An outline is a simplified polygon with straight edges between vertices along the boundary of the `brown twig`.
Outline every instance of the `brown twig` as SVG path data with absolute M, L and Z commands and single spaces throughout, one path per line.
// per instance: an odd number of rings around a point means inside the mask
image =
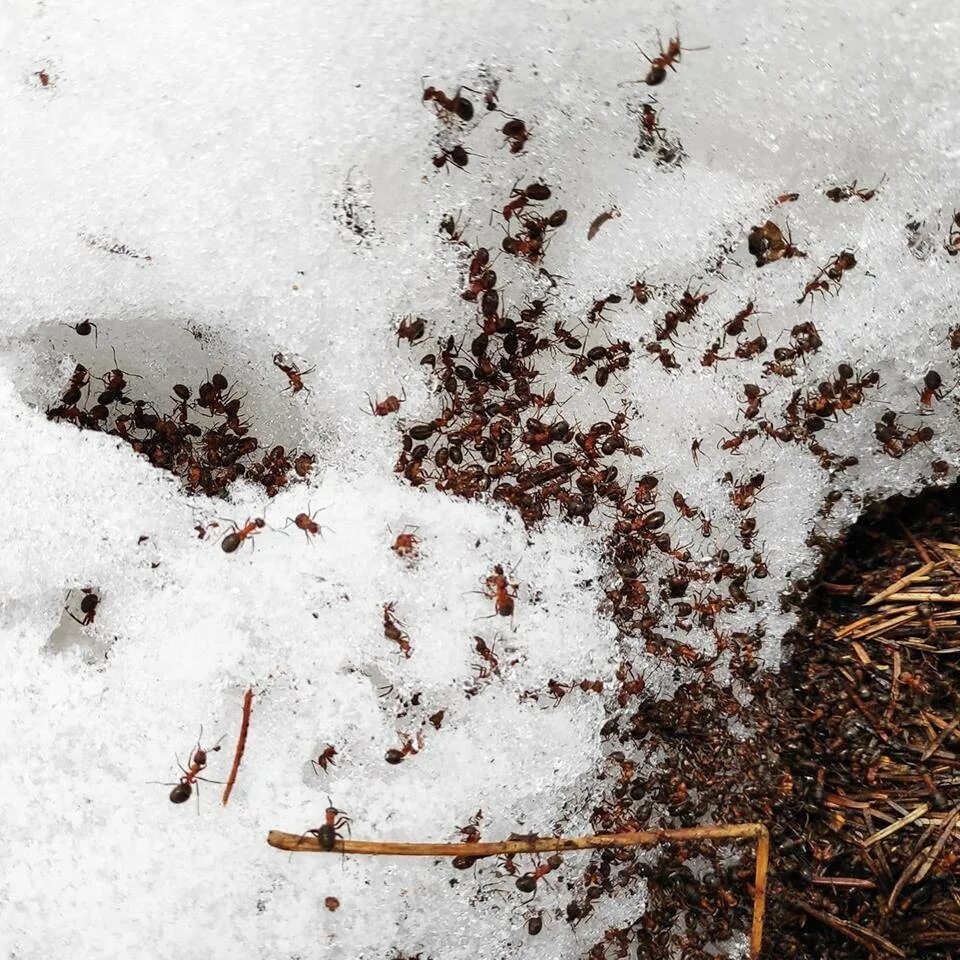
M 490 842 L 460 843 L 413 843 L 348 840 L 337 839 L 329 850 L 322 847 L 316 837 L 271 830 L 266 841 L 277 849 L 293 852 L 334 852 L 344 854 L 403 856 L 464 857 L 474 859 L 499 855 L 638 846 L 647 847 L 663 843 L 744 838 L 757 840 L 754 891 L 754 906 L 750 942 L 750 960 L 756 960 L 760 953 L 765 906 L 770 839 L 768 829 L 759 823 L 592 835 L 577 837 L 542 837 Z
M 222 805 L 227 805 L 230 796 L 234 785 L 245 747 L 250 718 L 253 695 L 252 688 L 247 690 L 244 697 L 242 721 L 232 767 L 222 797 Z

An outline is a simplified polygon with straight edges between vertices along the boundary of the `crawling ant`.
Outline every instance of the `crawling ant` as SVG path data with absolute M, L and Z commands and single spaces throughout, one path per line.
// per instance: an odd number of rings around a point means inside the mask
M 474 117 L 474 108 L 470 101 L 459 94 L 462 88 L 458 88 L 454 96 L 450 97 L 441 90 L 429 85 L 423 92 L 423 102 L 432 101 L 437 105 L 438 109 L 446 110 L 449 114 L 455 114 L 461 121 L 468 122 Z
M 694 438 L 691 444 L 690 450 L 692 459 L 694 463 L 695 467 L 699 468 L 699 456 L 704 455 L 701 448 L 702 442 L 702 438 Z
M 871 200 L 884 182 L 886 178 L 885 174 L 874 188 L 867 190 L 857 188 L 857 181 L 855 178 L 850 185 L 844 186 L 836 186 L 825 191 L 825 196 L 835 203 L 839 203 L 856 197 L 864 202 Z
M 306 389 L 309 393 L 309 388 L 304 385 L 301 378 L 312 372 L 316 368 L 311 368 L 305 371 L 300 371 L 297 365 L 293 364 L 285 364 L 283 353 L 276 353 L 273 358 L 274 365 L 284 372 L 288 378 L 289 382 L 288 388 L 294 394 Z
M 456 219 L 450 214 L 446 214 L 441 220 L 438 231 L 442 234 L 447 234 L 446 238 L 447 242 L 458 243 L 462 242 L 462 231 L 459 227 L 459 215 Z
M 419 545 L 419 538 L 415 536 L 416 526 L 398 534 L 394 542 L 391 546 L 392 550 L 401 557 L 408 558 L 416 557 Z
M 74 325 L 71 325 L 73 330 L 79 335 L 86 337 L 93 331 L 95 338 L 95 344 L 97 339 L 97 324 L 87 318 Z
M 950 256 L 956 256 L 960 251 L 960 212 L 954 212 L 952 220 L 952 225 L 950 228 L 948 238 L 944 245 L 947 252 Z
M 169 798 L 172 803 L 179 804 L 188 800 L 192 794 L 193 785 L 203 778 L 198 775 L 206 768 L 208 753 L 219 751 L 222 739 L 216 745 L 208 750 L 202 748 L 198 742 L 192 758 L 190 768 L 186 769 L 180 767 L 184 774 L 170 792 Z M 198 787 L 198 800 L 199 798 L 199 785 Z
M 943 383 L 941 375 L 935 370 L 930 370 L 924 376 L 923 380 L 924 386 L 920 392 L 920 401 L 921 405 L 929 408 L 932 407 L 934 399 L 941 401 L 953 390 L 942 390 Z
M 367 397 L 371 412 L 374 416 L 381 417 L 397 412 L 405 397 L 398 397 L 394 395 L 389 395 L 382 401 L 375 403 L 367 394 Z
M 667 49 L 663 49 L 662 41 L 658 33 L 659 55 L 651 60 L 641 48 L 641 53 L 651 66 L 643 81 L 648 85 L 660 85 L 667 77 L 667 68 L 675 72 L 674 62 L 679 62 L 682 54 L 679 33 L 674 37 L 669 39 Z M 688 50 L 702 50 L 708 48 L 688 48 Z
M 408 756 L 417 754 L 422 744 L 422 735 L 418 735 L 418 744 L 416 747 L 410 738 L 401 734 L 401 741 L 403 745 L 400 749 L 394 748 L 388 749 L 385 754 L 385 761 L 392 765 L 398 765 Z
M 326 772 L 329 765 L 336 765 L 335 758 L 338 752 L 333 745 L 327 744 L 316 760 L 310 760 L 319 776 L 319 770 Z
M 319 524 L 315 522 L 314 518 L 320 511 L 310 514 L 303 512 L 299 513 L 293 518 L 287 518 L 288 522 L 293 524 L 304 532 L 309 542 L 313 536 L 322 535 L 322 530 Z
M 799 199 L 800 194 L 796 192 L 792 192 L 779 195 L 774 201 L 775 206 L 790 202 L 794 202 Z
M 233 529 L 230 533 L 226 534 L 221 541 L 221 547 L 224 552 L 230 553 L 234 552 L 249 538 L 265 526 L 265 521 L 261 518 L 256 518 L 252 520 L 248 519 L 241 528 L 232 522 Z M 254 543 L 251 538 L 251 546 Z
M 501 129 L 502 133 L 510 145 L 510 153 L 517 154 L 521 152 L 530 136 L 529 132 L 524 121 L 518 118 L 512 118 L 505 123 Z
M 383 631 L 385 638 L 397 644 L 405 658 L 410 658 L 412 650 L 408 635 L 401 630 L 399 624 L 393 615 L 395 608 L 395 603 L 391 602 L 383 605 Z
M 80 609 L 84 616 L 82 620 L 77 617 L 67 608 L 65 608 L 72 619 L 82 626 L 86 626 L 92 624 L 95 620 L 97 608 L 100 602 L 99 596 L 94 592 L 92 588 L 83 588 L 82 592 L 84 595 L 80 604 Z
M 344 839 L 339 831 L 346 826 L 349 832 L 350 819 L 346 814 L 334 807 L 328 797 L 328 806 L 325 811 L 325 823 L 318 828 L 306 831 L 300 838 L 299 842 L 308 835 L 315 836 L 322 850 L 329 851 L 333 849 L 337 839 Z
M 495 601 L 495 610 L 498 615 L 508 617 L 513 616 L 517 584 L 508 581 L 501 563 L 494 566 L 494 573 L 486 578 L 484 595 Z
M 423 318 L 418 317 L 413 319 L 407 318 L 402 319 L 397 330 L 398 346 L 401 339 L 407 340 L 411 345 L 415 345 L 424 338 L 425 332 L 425 322 Z
M 601 212 L 591 223 L 587 232 L 587 237 L 588 241 L 593 239 L 601 227 L 610 220 L 621 216 L 619 209 L 614 207 L 609 210 Z
M 445 167 L 448 162 L 461 169 L 467 166 L 469 158 L 469 152 L 461 145 L 456 145 L 451 149 L 441 148 L 441 152 L 432 158 L 432 162 L 434 166 L 438 170 Z
M 724 331 L 727 336 L 738 336 L 744 332 L 745 326 L 745 321 L 756 312 L 754 303 L 752 300 L 729 321 L 724 325 Z
M 790 234 L 785 238 L 780 227 L 771 220 L 767 220 L 762 226 L 755 226 L 751 228 L 748 237 L 748 250 L 756 259 L 756 264 L 758 268 L 783 258 L 806 257 L 806 253 L 798 249 L 793 243 Z
M 822 276 L 822 271 L 816 278 L 805 285 L 802 296 L 796 301 L 798 305 L 803 303 L 806 298 L 810 296 L 812 305 L 812 294 L 818 293 L 825 298 L 830 291 L 830 283 L 826 280 L 820 279 Z
M 631 284 L 629 288 L 631 291 L 631 302 L 636 302 L 643 306 L 648 303 L 653 292 L 651 287 L 643 280 L 638 279 L 635 283 Z
M 511 199 L 504 207 L 502 213 L 505 220 L 509 221 L 513 215 L 517 215 L 530 202 L 540 202 L 548 200 L 552 194 L 550 187 L 542 183 L 531 183 L 525 188 L 519 190 L 515 188 L 511 191 Z

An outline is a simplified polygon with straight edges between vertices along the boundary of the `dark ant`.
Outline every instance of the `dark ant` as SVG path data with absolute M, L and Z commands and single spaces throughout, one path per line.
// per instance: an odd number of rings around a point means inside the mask
M 427 86 L 423 92 L 423 102 L 432 101 L 440 108 L 455 115 L 464 122 L 468 122 L 474 117 L 474 109 L 472 103 L 460 95 L 460 87 L 452 98 L 448 96 L 442 91 L 432 86 Z
M 469 158 L 469 152 L 461 145 L 456 145 L 451 149 L 441 148 L 441 153 L 433 157 L 432 162 L 436 169 L 444 168 L 448 162 L 461 169 L 467 166 Z
M 310 760 L 315 770 L 319 774 L 318 768 L 326 772 L 329 765 L 336 765 L 335 758 L 338 752 L 333 745 L 327 744 L 316 760 Z
M 409 636 L 400 629 L 399 623 L 393 615 L 396 603 L 391 602 L 383 605 L 383 631 L 385 638 L 394 642 L 399 646 L 401 652 L 406 659 L 412 655 L 412 647 L 409 641 Z
M 412 320 L 408 318 L 402 319 L 397 330 L 398 346 L 401 339 L 406 339 L 412 346 L 423 339 L 425 332 L 425 321 L 419 317 Z
M 593 239 L 601 227 L 610 220 L 621 216 L 619 209 L 614 207 L 609 210 L 601 212 L 591 223 L 587 232 L 587 237 L 588 241 Z
M 446 238 L 448 242 L 458 243 L 462 242 L 462 231 L 459 227 L 459 214 L 456 221 L 452 215 L 448 214 L 442 218 L 439 227 L 440 234 L 447 234 Z
M 653 292 L 651 287 L 643 280 L 638 279 L 634 284 L 630 285 L 631 295 L 631 302 L 637 302 L 642 305 L 647 305 Z
M 334 807 L 328 796 L 328 806 L 325 811 L 325 822 L 321 827 L 306 831 L 300 838 L 298 844 L 308 835 L 314 836 L 323 850 L 328 851 L 333 850 L 337 839 L 343 839 L 340 829 L 346 826 L 349 832 L 350 819 L 346 814 Z
M 306 389 L 309 393 L 309 388 L 304 385 L 301 378 L 314 371 L 315 368 L 311 368 L 305 371 L 300 371 L 297 365 L 293 364 L 285 364 L 283 353 L 276 353 L 273 358 L 274 365 L 284 372 L 290 382 L 288 388 L 294 394 Z
M 83 588 L 82 591 L 84 595 L 80 604 L 80 609 L 85 617 L 81 620 L 77 617 L 67 608 L 65 608 L 68 613 L 76 622 L 82 626 L 86 626 L 94 622 L 97 608 L 100 602 L 99 596 L 94 592 L 92 588 Z
M 501 130 L 506 140 L 510 145 L 510 153 L 517 154 L 521 152 L 530 136 L 529 132 L 524 121 L 518 118 L 512 118 L 505 123 Z
M 231 532 L 225 535 L 221 541 L 221 547 L 224 552 L 231 553 L 236 551 L 246 539 L 250 538 L 257 532 L 265 526 L 265 521 L 261 518 L 255 518 L 252 520 L 248 519 L 245 524 L 241 527 L 231 521 L 233 528 Z M 251 538 L 251 545 L 254 543 Z
M 550 187 L 542 183 L 531 183 L 525 188 L 517 190 L 515 186 L 511 191 L 511 199 L 504 207 L 502 213 L 505 220 L 509 221 L 513 215 L 517 215 L 529 202 L 540 202 L 548 200 L 552 195 Z
M 941 401 L 956 387 L 946 390 L 941 389 L 943 385 L 941 375 L 935 370 L 930 370 L 924 376 L 923 380 L 924 386 L 922 391 L 919 391 L 921 405 L 927 407 L 932 407 L 934 399 Z
M 947 251 L 950 256 L 956 256 L 960 251 L 960 212 L 954 212 L 952 220 L 952 225 L 950 228 L 948 238 L 944 245 Z
M 748 250 L 756 259 L 757 268 L 783 258 L 806 257 L 806 253 L 798 249 L 792 242 L 792 238 L 788 228 L 788 235 L 785 239 L 781 228 L 771 220 L 767 220 L 762 226 L 755 226 L 751 228 L 748 237 Z
M 97 342 L 97 336 L 98 336 L 96 323 L 88 319 L 84 319 L 75 325 L 71 325 L 74 330 L 78 335 L 86 337 L 93 331 L 95 338 L 95 345 Z

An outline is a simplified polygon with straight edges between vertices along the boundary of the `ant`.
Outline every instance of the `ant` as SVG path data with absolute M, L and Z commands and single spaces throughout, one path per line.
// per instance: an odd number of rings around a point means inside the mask
M 333 745 L 327 744 L 316 760 L 310 760 L 315 770 L 319 774 L 318 768 L 326 772 L 329 765 L 336 765 L 334 758 L 338 752 Z
M 385 754 L 385 761 L 392 765 L 399 765 L 408 755 L 416 755 L 422 746 L 422 733 L 417 736 L 418 743 L 416 747 L 411 739 L 402 734 L 400 736 L 403 745 L 401 749 L 393 748 L 388 749 Z
M 927 407 L 932 407 L 934 399 L 942 401 L 953 389 L 945 391 L 941 389 L 943 385 L 941 375 L 935 370 L 930 370 L 923 377 L 924 387 L 922 391 L 919 391 L 921 405 Z
M 233 528 L 231 532 L 225 535 L 221 541 L 221 547 L 224 552 L 230 553 L 234 552 L 241 546 L 243 542 L 265 526 L 265 521 L 261 518 L 256 518 L 252 520 L 248 519 L 241 528 L 231 521 Z M 251 546 L 254 543 L 251 538 Z
M 504 207 L 502 213 L 505 220 L 509 221 L 512 215 L 517 215 L 530 201 L 539 202 L 548 200 L 552 194 L 550 187 L 542 183 L 531 183 L 525 188 L 518 190 L 515 186 L 511 191 L 511 199 Z
M 960 251 L 960 212 L 954 212 L 948 238 L 944 245 L 947 251 L 950 256 L 956 256 Z
M 886 181 L 886 175 L 884 175 L 876 186 L 869 190 L 857 189 L 857 181 L 855 178 L 849 186 L 837 186 L 825 191 L 825 195 L 833 202 L 838 203 L 856 197 L 864 202 L 871 200 L 876 194 L 880 187 Z
M 456 219 L 450 214 L 446 214 L 441 220 L 439 227 L 439 233 L 447 235 L 446 242 L 458 243 L 462 242 L 462 230 L 459 226 L 459 214 Z
M 188 800 L 192 794 L 193 784 L 205 779 L 198 775 L 206 768 L 208 754 L 220 750 L 221 737 L 213 747 L 208 750 L 201 747 L 198 739 L 189 770 L 185 769 L 177 762 L 184 774 L 170 792 L 169 798 L 172 803 L 179 804 Z M 199 784 L 198 786 L 198 801 L 199 799 Z M 202 736 L 202 727 L 200 735 Z
M 457 116 L 461 121 L 468 122 L 474 117 L 474 108 L 470 101 L 460 95 L 461 86 L 452 98 L 447 95 L 442 91 L 432 86 L 427 86 L 423 92 L 423 102 L 433 101 L 437 107 Z
M 84 596 L 80 604 L 80 609 L 84 616 L 83 621 L 77 617 L 67 608 L 65 608 L 69 615 L 81 626 L 85 626 L 93 623 L 96 616 L 96 611 L 100 601 L 99 596 L 94 592 L 92 588 L 82 588 Z
M 432 162 L 436 169 L 444 168 L 448 162 L 461 169 L 466 167 L 468 163 L 469 155 L 468 151 L 461 145 L 457 145 L 450 149 L 442 148 L 440 153 L 432 158 Z
M 653 292 L 651 287 L 643 280 L 638 279 L 635 283 L 629 286 L 631 293 L 631 303 L 636 302 L 642 305 L 647 305 Z
M 369 394 L 365 394 L 368 400 L 370 411 L 373 416 L 382 417 L 398 411 L 402 402 L 406 399 L 404 390 L 400 398 L 391 394 L 383 400 L 375 403 Z
M 659 52 L 658 56 L 652 59 L 648 57 L 644 51 L 638 47 L 641 53 L 650 65 L 650 69 L 643 81 L 648 85 L 660 85 L 667 77 L 667 68 L 675 72 L 674 61 L 678 62 L 681 58 L 681 48 L 679 31 L 676 36 L 668 40 L 667 50 L 663 49 L 662 40 L 658 32 L 658 40 Z M 688 48 L 688 51 L 708 49 L 705 47 L 699 48 Z M 641 82 L 639 81 L 627 81 L 631 82 Z
M 607 222 L 612 219 L 620 217 L 621 213 L 616 206 L 608 210 L 601 212 L 591 223 L 587 232 L 587 237 L 588 241 L 594 238 L 601 227 Z
M 284 357 L 282 353 L 277 353 L 273 358 L 274 365 L 284 372 L 289 380 L 289 388 L 293 394 L 295 394 L 305 389 L 309 392 L 309 388 L 304 385 L 301 378 L 312 372 L 316 368 L 311 368 L 305 371 L 300 371 L 296 364 L 287 365 L 284 361 Z
M 524 121 L 518 118 L 512 118 L 506 122 L 500 130 L 510 145 L 510 153 L 517 154 L 521 152 L 530 136 L 529 132 Z
M 415 531 L 419 528 L 414 527 L 406 529 L 397 536 L 391 547 L 392 550 L 400 556 L 407 558 L 416 557 L 418 552 L 419 538 L 415 536 Z
M 495 610 L 498 615 L 508 617 L 513 616 L 517 584 L 512 582 L 508 581 L 501 564 L 496 564 L 492 575 L 486 578 L 484 594 L 487 598 L 495 600 Z
M 401 652 L 405 658 L 410 658 L 412 651 L 412 647 L 409 640 L 409 636 L 400 629 L 399 623 L 393 615 L 395 603 L 391 602 L 383 605 L 383 631 L 385 638 L 398 644 Z
M 755 226 L 751 228 L 748 237 L 748 250 L 756 259 L 757 268 L 783 258 L 806 257 L 806 253 L 800 250 L 793 244 L 789 229 L 786 239 L 780 227 L 771 220 L 767 220 L 762 226 Z
M 344 812 L 334 807 L 328 796 L 328 806 L 325 811 L 325 822 L 320 828 L 308 830 L 298 839 L 298 844 L 308 835 L 315 836 L 321 849 L 327 851 L 333 850 L 337 839 L 343 839 L 340 829 L 346 826 L 349 833 L 350 818 Z
M 313 536 L 322 535 L 322 528 L 315 522 L 314 517 L 320 512 L 319 510 L 311 514 L 303 512 L 297 514 L 295 518 L 287 518 L 288 524 L 292 523 L 304 532 L 309 542 Z
M 419 317 L 412 320 L 408 318 L 402 319 L 397 330 L 398 346 L 401 339 L 406 339 L 412 346 L 423 339 L 425 332 L 425 323 L 424 319 Z
M 95 345 L 97 341 L 97 324 L 87 318 L 74 325 L 70 325 L 78 335 L 86 337 L 93 331 L 95 338 Z

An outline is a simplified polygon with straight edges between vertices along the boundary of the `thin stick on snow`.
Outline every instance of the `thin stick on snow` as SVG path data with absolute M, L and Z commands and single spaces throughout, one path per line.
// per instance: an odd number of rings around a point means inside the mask
M 237 743 L 232 767 L 222 797 L 222 805 L 227 805 L 233 788 L 244 751 L 249 725 L 253 694 L 252 687 L 246 693 L 244 698 L 241 728 Z
M 591 835 L 578 837 L 540 837 L 491 842 L 459 843 L 412 843 L 337 839 L 329 850 L 323 848 L 316 837 L 275 831 L 269 833 L 267 843 L 278 849 L 293 852 L 332 852 L 344 854 L 402 856 L 463 857 L 474 859 L 507 854 L 534 853 L 547 853 L 598 848 L 647 847 L 664 843 L 707 840 L 752 839 L 757 840 L 754 891 L 754 906 L 750 942 L 750 959 L 759 958 L 765 909 L 770 840 L 768 829 L 759 823 Z

